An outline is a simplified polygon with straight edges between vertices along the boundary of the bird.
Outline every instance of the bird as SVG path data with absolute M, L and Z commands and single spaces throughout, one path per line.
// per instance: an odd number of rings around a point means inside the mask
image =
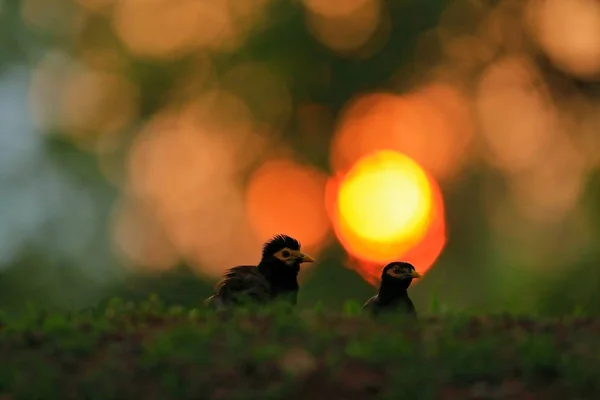
M 388 264 L 382 269 L 381 282 L 378 294 L 370 298 L 363 306 L 363 310 L 376 316 L 388 312 L 394 312 L 416 318 L 417 314 L 413 303 L 408 295 L 407 290 L 413 279 L 422 277 L 415 269 L 413 265 L 407 262 L 402 262 L 396 261 Z
M 301 264 L 315 262 L 314 258 L 301 251 L 301 245 L 299 241 L 284 234 L 277 234 L 263 245 L 261 259 L 258 265 L 241 265 L 226 270 L 222 278 L 217 284 L 213 295 L 204 301 L 207 306 L 221 309 L 241 305 L 247 302 L 262 304 L 268 303 L 276 299 L 281 300 L 295 306 L 297 302 L 299 287 L 297 279 Z

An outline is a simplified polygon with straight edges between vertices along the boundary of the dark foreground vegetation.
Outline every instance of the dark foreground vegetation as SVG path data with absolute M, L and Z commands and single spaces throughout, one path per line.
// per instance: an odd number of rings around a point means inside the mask
M 0 399 L 291 399 L 509 399 L 593 399 L 600 395 L 600 318 L 570 316 L 559 319 L 539 319 L 506 315 L 421 317 L 419 324 L 398 319 L 374 321 L 360 314 L 357 305 L 349 305 L 337 316 L 318 309 L 292 312 L 281 307 L 269 310 L 239 310 L 234 313 L 214 313 L 202 309 L 164 308 L 155 298 L 136 305 L 114 300 L 104 309 L 67 313 L 46 313 L 32 310 L 29 315 L 18 319 L 3 317 L 0 329 Z

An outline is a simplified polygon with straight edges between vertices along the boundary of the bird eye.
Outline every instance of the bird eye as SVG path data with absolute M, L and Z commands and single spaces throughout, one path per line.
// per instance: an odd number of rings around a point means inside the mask
M 284 258 L 288 258 L 290 256 L 290 252 L 288 250 L 284 250 L 282 253 L 282 255 Z
M 401 269 L 399 267 L 395 267 L 397 268 L 394 268 L 394 273 L 399 274 L 401 273 Z

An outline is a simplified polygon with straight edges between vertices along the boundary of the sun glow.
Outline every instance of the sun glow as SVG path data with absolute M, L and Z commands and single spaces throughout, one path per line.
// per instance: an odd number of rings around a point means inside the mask
M 409 253 L 429 236 L 429 232 L 434 223 L 443 213 L 441 204 L 438 200 L 436 184 L 421 167 L 409 157 L 394 151 L 384 150 L 362 157 L 342 178 L 330 181 L 329 194 L 333 193 L 331 212 L 336 234 L 347 251 L 356 258 L 369 262 L 382 263 L 401 258 Z

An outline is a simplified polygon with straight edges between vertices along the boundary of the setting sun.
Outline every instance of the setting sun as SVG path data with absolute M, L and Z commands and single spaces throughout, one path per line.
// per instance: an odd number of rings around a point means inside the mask
M 334 192 L 335 199 L 332 204 L 333 218 L 337 236 L 351 255 L 363 260 L 373 262 L 386 262 L 405 255 L 426 238 L 437 213 L 438 207 L 430 178 L 424 170 L 410 158 L 398 152 L 386 150 L 364 156 L 340 179 L 332 182 L 335 188 L 330 185 L 330 195 Z
M 364 158 L 356 164 L 348 174 L 340 187 L 338 199 L 338 206 L 340 214 L 348 228 L 364 239 L 382 242 L 402 242 L 423 236 L 426 229 L 431 207 L 431 190 L 426 176 L 417 164 L 407 157 L 396 152 L 384 151 Z
M 351 170 L 340 189 L 338 200 L 340 213 L 349 227 L 360 236 L 370 240 L 385 241 L 397 241 L 424 231 L 431 205 L 431 195 L 427 178 L 421 169 L 411 160 L 407 157 L 393 152 L 382 152 L 364 159 Z

